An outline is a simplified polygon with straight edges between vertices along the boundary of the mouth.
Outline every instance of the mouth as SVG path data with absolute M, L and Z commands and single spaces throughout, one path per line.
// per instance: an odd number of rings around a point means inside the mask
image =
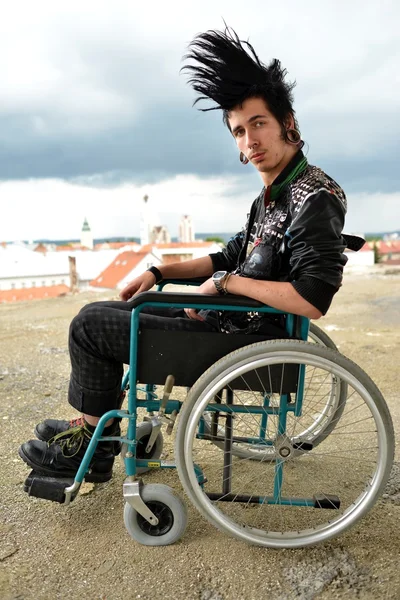
M 263 159 L 265 155 L 265 152 L 260 152 L 262 153 L 257 153 L 253 155 L 252 154 L 251 160 L 258 161 Z

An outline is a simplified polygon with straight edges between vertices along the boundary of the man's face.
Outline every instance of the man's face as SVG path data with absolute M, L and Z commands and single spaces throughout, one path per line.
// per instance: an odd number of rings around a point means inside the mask
M 279 171 L 281 165 L 285 166 L 293 152 L 293 148 L 282 139 L 281 126 L 269 110 L 262 98 L 251 98 L 244 101 L 243 105 L 234 109 L 229 112 L 229 124 L 239 150 L 249 159 L 261 174 Z

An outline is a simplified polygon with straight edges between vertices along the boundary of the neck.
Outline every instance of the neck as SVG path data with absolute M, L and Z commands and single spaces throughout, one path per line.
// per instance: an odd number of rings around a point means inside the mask
M 266 172 L 261 172 L 261 177 L 265 187 L 269 187 L 289 163 L 299 150 L 299 146 L 288 146 L 287 151 L 282 159 L 275 167 L 270 170 Z

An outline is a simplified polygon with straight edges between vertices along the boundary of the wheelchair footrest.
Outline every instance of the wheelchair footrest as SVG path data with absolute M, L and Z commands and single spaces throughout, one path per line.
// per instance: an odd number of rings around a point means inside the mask
M 74 482 L 74 478 L 55 478 L 38 473 L 32 470 L 25 481 L 24 486 L 24 491 L 28 493 L 28 495 L 56 502 L 63 504 L 65 501 L 65 488 L 71 486 Z M 72 495 L 71 500 L 75 498 L 78 492 L 76 494 Z
M 313 496 L 314 508 L 329 509 L 339 509 L 341 503 L 339 497 L 333 495 L 321 494 L 317 494 Z

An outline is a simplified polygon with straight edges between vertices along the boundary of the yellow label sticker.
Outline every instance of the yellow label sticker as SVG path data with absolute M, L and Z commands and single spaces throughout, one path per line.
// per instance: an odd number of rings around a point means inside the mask
M 157 461 L 155 461 L 150 462 L 149 460 L 148 465 L 148 467 L 151 468 L 159 468 L 161 466 L 161 462 L 159 461 L 155 462 Z

